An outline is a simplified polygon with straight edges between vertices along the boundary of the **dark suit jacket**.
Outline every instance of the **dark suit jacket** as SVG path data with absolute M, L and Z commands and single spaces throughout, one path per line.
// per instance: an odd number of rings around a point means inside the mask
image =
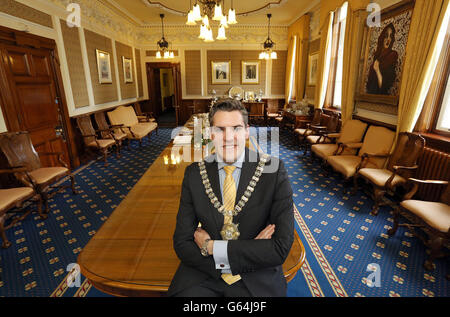
M 233 222 L 239 224 L 240 236 L 238 240 L 232 240 L 228 242 L 228 256 L 232 273 L 241 275 L 243 282 L 253 296 L 286 296 L 287 285 L 283 272 L 282 265 L 288 255 L 293 242 L 293 232 L 294 228 L 292 191 L 284 165 L 281 160 L 271 157 L 264 168 L 265 172 L 271 167 L 272 173 L 263 173 L 252 195 L 240 213 L 233 218 Z M 169 288 L 168 296 L 174 295 L 178 292 L 192 286 L 197 285 L 208 278 L 221 279 L 221 271 L 216 269 L 213 256 L 203 257 L 194 240 L 194 233 L 200 221 L 203 229 L 207 231 L 213 240 L 222 240 L 220 233 L 225 218 L 214 208 L 206 194 L 200 175 L 198 163 L 194 163 L 186 168 L 184 177 L 175 233 L 173 237 L 174 249 L 181 262 Z M 246 149 L 245 161 L 243 162 L 239 184 L 237 191 L 236 202 L 239 201 L 256 169 L 259 159 L 255 162 L 249 162 L 249 150 Z M 219 200 L 221 199 L 218 169 L 216 161 L 205 164 L 212 188 Z M 275 231 L 271 239 L 259 240 L 253 239 L 269 224 L 276 224 Z M 253 151 L 250 156 L 254 158 L 257 154 Z

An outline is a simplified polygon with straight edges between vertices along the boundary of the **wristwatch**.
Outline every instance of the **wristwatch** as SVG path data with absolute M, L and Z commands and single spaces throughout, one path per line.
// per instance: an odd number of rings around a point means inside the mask
M 203 243 L 201 249 L 201 254 L 206 257 L 209 256 L 207 248 L 208 242 L 212 240 L 210 239 L 206 239 Z

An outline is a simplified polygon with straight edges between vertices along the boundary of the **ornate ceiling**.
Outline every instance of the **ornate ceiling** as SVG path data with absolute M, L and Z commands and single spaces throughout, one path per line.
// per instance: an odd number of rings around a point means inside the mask
M 170 25 L 183 25 L 186 21 L 186 15 L 192 5 L 195 4 L 195 0 L 102 0 L 102 2 L 139 26 L 143 26 L 160 25 L 159 13 L 165 13 L 165 24 Z M 312 8 L 319 3 L 319 0 L 233 0 L 233 6 L 236 11 L 239 24 L 267 25 L 266 13 L 272 13 L 271 25 L 288 26 L 294 22 L 301 16 L 308 12 Z M 222 0 L 223 6 L 227 12 L 231 5 L 232 0 Z

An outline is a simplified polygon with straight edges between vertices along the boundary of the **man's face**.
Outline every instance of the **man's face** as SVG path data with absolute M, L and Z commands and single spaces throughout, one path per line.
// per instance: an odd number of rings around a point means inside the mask
M 218 160 L 222 160 L 227 163 L 232 163 L 237 160 L 245 149 L 246 141 L 249 137 L 249 131 L 248 126 L 245 126 L 241 112 L 237 110 L 229 112 L 219 110 L 214 114 L 213 121 L 213 126 L 211 130 L 211 136 L 218 156 Z

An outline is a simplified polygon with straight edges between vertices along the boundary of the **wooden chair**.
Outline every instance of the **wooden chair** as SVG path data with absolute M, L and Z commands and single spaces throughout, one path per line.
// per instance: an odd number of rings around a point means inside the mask
M 156 122 L 139 122 L 133 107 L 129 106 L 128 107 L 120 106 L 115 109 L 115 110 L 108 112 L 108 116 L 111 124 L 116 125 L 123 125 L 121 128 L 127 135 L 129 139 L 133 139 L 138 140 L 142 147 L 142 139 L 147 136 L 150 139 L 152 133 L 158 126 Z
M 343 126 L 339 133 L 324 133 L 325 138 L 331 141 L 328 143 L 313 144 L 311 147 L 311 151 L 314 156 L 319 158 L 326 162 L 327 158 L 337 154 L 338 149 L 340 149 L 340 144 L 348 144 L 357 143 L 361 142 L 367 127 L 367 124 L 359 120 L 348 120 Z M 356 153 L 356 149 L 345 148 L 341 153 L 343 155 L 352 155 Z
M 247 103 L 249 109 L 248 110 L 248 116 L 249 122 L 259 123 L 264 121 L 265 119 L 265 107 L 264 103 L 256 102 L 255 103 L 249 102 L 251 103 Z
M 127 134 L 120 128 L 124 126 L 122 125 L 124 124 L 113 125 L 109 125 L 106 120 L 104 112 L 98 112 L 94 114 L 94 116 L 95 120 L 100 132 L 102 136 L 102 138 L 108 138 L 108 137 L 111 133 L 118 144 L 119 148 L 119 153 L 121 148 L 124 141 L 127 141 L 127 145 L 128 149 L 130 149 Z
M 40 199 L 40 196 L 34 191 L 32 187 L 20 187 L 14 188 L 0 189 L 0 237 L 2 240 L 1 248 L 7 248 L 11 246 L 11 242 L 8 241 L 5 231 L 10 228 L 16 223 L 23 220 L 27 216 L 31 213 L 31 210 L 27 210 L 23 215 L 19 217 L 15 217 L 6 227 L 5 224 L 7 213 L 16 208 L 20 208 L 27 201 L 37 197 Z M 0 169 L 0 174 L 13 173 L 21 173 L 25 171 L 25 168 L 13 168 L 11 169 Z
M 339 148 L 336 155 L 327 158 L 327 163 L 336 171 L 342 174 L 346 180 L 352 177 L 361 169 L 365 167 L 378 168 L 382 168 L 390 152 L 395 136 L 395 132 L 383 127 L 377 126 L 370 126 L 364 138 L 363 143 L 351 144 L 338 144 L 342 150 L 341 152 Z M 346 148 L 359 149 L 358 155 L 342 155 L 342 151 Z
M 156 120 L 153 116 L 153 113 L 151 112 L 143 112 L 141 109 L 140 103 L 138 102 L 137 102 L 133 104 L 135 112 L 139 122 L 156 122 Z
M 44 204 L 44 211 L 40 205 L 39 207 L 41 219 L 47 218 L 49 212 L 48 203 L 48 199 L 52 197 L 57 193 L 70 186 L 74 194 L 78 194 L 75 188 L 75 179 L 67 165 L 62 159 L 63 152 L 36 152 L 32 143 L 29 132 L 23 131 L 21 132 L 8 132 L 0 134 L 0 147 L 8 162 L 10 168 L 24 167 L 24 171 L 15 173 L 16 178 L 26 186 L 32 186 L 37 193 L 41 196 L 41 203 Z M 57 167 L 42 167 L 39 155 L 54 155 L 58 157 L 58 161 L 63 166 Z M 71 184 L 66 186 L 58 185 L 52 186 L 67 176 L 70 177 Z
M 311 135 L 313 131 L 310 127 L 311 125 L 315 126 L 319 126 L 321 123 L 323 111 L 319 108 L 315 108 L 314 111 L 313 117 L 311 122 L 306 124 L 306 128 L 298 128 L 294 130 L 294 135 L 296 143 L 300 145 L 304 142 L 307 136 Z
M 90 115 L 84 115 L 86 116 L 81 116 L 76 119 L 78 128 L 79 129 L 84 140 L 84 142 L 88 150 L 94 149 L 98 150 L 103 154 L 104 160 L 104 165 L 107 166 L 108 164 L 107 160 L 108 150 L 115 146 L 116 146 L 116 153 L 119 158 L 120 156 L 119 149 L 119 145 L 116 141 L 114 135 L 110 129 L 102 129 L 97 131 L 93 128 L 91 120 Z M 101 134 L 98 132 L 102 132 Z
M 266 114 L 267 121 L 267 125 L 272 124 L 276 124 L 274 125 L 279 126 L 281 121 L 282 121 L 282 112 L 279 108 L 278 104 L 278 100 L 274 99 L 268 99 L 267 102 L 267 116 Z
M 407 183 L 407 179 L 413 176 L 413 174 L 418 167 L 417 162 L 423 151 L 425 144 L 425 139 L 419 135 L 405 132 L 401 132 L 398 137 L 394 152 L 389 156 L 389 160 L 386 168 L 363 168 L 358 171 L 354 178 L 354 193 L 357 189 L 358 178 L 362 178 L 372 184 L 374 192 L 373 193 L 374 205 L 370 215 L 377 215 L 379 207 L 382 205 L 382 198 L 386 192 L 393 192 L 397 186 L 403 186 Z
M 327 135 L 339 132 L 340 126 L 340 114 L 336 113 L 332 113 L 331 115 L 327 116 L 327 120 L 325 126 L 310 125 L 310 128 L 313 132 L 306 137 L 304 144 L 304 151 L 303 155 L 307 154 L 308 150 L 313 144 L 328 143 L 332 143 L 332 139 L 328 138 Z
M 389 236 L 393 236 L 396 232 L 399 226 L 405 226 L 417 237 L 423 241 L 426 247 L 430 248 L 430 252 L 428 257 L 424 263 L 425 270 L 433 270 L 433 260 L 442 256 L 449 255 L 442 251 L 442 246 L 450 241 L 450 188 L 448 181 L 426 180 L 420 180 L 413 178 L 408 178 L 409 182 L 412 182 L 413 186 L 412 190 L 405 195 L 404 199 L 394 211 L 394 220 L 393 227 L 387 231 Z M 438 202 L 419 200 L 414 200 L 413 198 L 418 189 L 419 184 L 438 185 L 446 185 L 446 189 L 441 196 Z M 399 216 L 402 214 L 408 221 L 407 223 L 399 224 Z M 427 238 L 414 229 L 423 228 Z

